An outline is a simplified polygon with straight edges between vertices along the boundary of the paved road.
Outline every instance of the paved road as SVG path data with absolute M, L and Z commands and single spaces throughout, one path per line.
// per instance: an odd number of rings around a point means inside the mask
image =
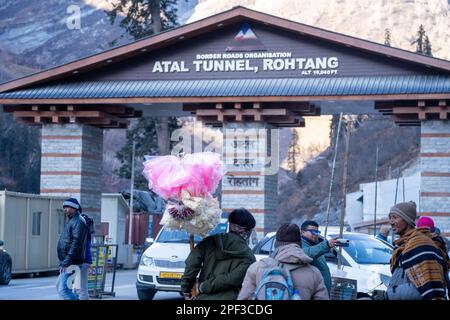
M 0 286 L 0 300 L 59 300 L 59 297 L 56 291 L 56 286 L 57 276 L 49 276 L 45 277 L 23 278 L 12 279 L 9 285 L 5 286 Z M 138 300 L 135 286 L 136 278 L 136 274 L 137 270 L 117 270 L 114 290 L 116 294 L 115 297 L 104 295 L 101 299 L 128 300 Z M 183 300 L 179 293 L 165 292 L 158 292 L 155 296 L 154 300 Z M 105 291 L 111 290 L 110 286 L 112 278 L 108 274 Z

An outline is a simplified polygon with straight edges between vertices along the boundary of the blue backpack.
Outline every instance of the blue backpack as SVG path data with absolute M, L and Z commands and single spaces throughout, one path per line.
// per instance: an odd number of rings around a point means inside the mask
M 279 262 L 277 266 L 271 266 L 267 268 L 262 277 L 253 295 L 253 300 L 292 300 L 294 292 L 294 288 L 291 273 L 293 271 L 301 266 L 292 266 L 289 268 Z M 262 259 L 262 261 L 266 260 L 267 259 Z

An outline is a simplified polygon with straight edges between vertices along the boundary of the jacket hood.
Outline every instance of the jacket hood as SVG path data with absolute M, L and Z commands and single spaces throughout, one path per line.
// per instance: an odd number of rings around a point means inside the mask
M 304 251 L 300 247 L 299 245 L 295 243 L 285 245 L 281 246 L 276 249 L 273 256 L 276 260 L 283 263 L 296 264 L 309 264 L 314 260 L 306 255 Z
M 217 259 L 221 260 L 225 259 L 234 258 L 241 258 L 249 256 L 250 250 L 246 242 L 243 238 L 238 235 L 231 233 L 222 233 L 212 236 L 214 237 L 214 241 L 218 250 L 216 251 Z

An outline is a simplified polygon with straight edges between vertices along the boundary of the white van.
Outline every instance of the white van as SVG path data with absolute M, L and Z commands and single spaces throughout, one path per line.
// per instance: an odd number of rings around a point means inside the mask
M 136 287 L 139 300 L 152 300 L 157 291 L 170 291 L 181 292 L 181 278 L 184 272 L 185 266 L 185 261 L 188 256 L 190 251 L 189 236 L 186 231 L 172 230 L 163 227 L 151 245 L 144 252 L 141 258 L 137 274 L 137 278 Z M 221 221 L 209 235 L 226 232 L 228 226 L 227 219 L 221 219 Z M 249 246 L 253 248 L 257 241 L 255 232 L 253 232 Z M 194 239 L 196 244 L 201 241 L 201 237 L 197 235 Z

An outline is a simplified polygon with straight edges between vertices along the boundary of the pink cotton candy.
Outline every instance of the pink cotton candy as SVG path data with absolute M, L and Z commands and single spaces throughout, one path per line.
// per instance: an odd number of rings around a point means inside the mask
M 144 163 L 144 168 L 143 173 L 149 182 L 149 188 L 165 199 L 171 198 L 180 199 L 182 190 L 187 190 L 193 196 L 204 197 L 214 193 L 218 185 L 224 174 L 223 165 L 218 154 L 209 152 L 186 154 L 182 159 L 171 155 L 167 156 L 154 157 Z
M 183 187 L 185 187 L 189 180 L 189 178 L 181 163 L 179 158 L 171 155 L 165 156 L 153 157 L 153 158 L 144 162 L 144 168 L 143 173 L 149 183 L 149 188 L 162 197 L 166 199 L 171 198 L 179 199 Z
M 187 154 L 182 160 L 182 164 L 190 177 L 187 189 L 192 196 L 205 196 L 214 193 L 224 173 L 223 164 L 218 154 L 210 152 L 204 152 L 202 153 Z

